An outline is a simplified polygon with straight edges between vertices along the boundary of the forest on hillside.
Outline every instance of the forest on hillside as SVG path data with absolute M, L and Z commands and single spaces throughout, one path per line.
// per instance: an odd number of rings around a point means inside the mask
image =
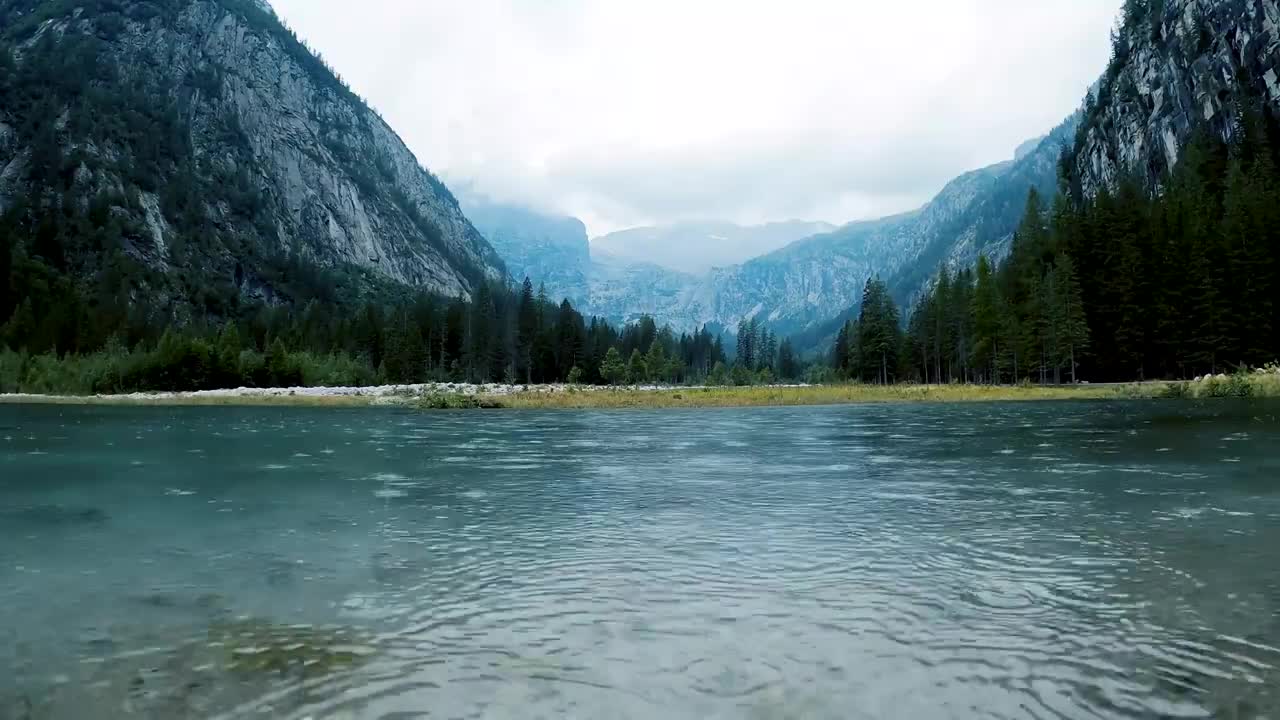
M 645 383 L 751 384 L 798 377 L 802 369 L 789 344 L 748 322 L 736 345 L 742 356 L 731 364 L 720 337 L 705 329 L 677 334 L 646 317 L 617 329 L 599 318 L 586 318 L 566 300 L 556 304 L 527 279 L 518 289 L 495 283 L 483 285 L 470 301 L 390 288 L 385 295 L 354 304 L 314 295 L 303 304 L 251 305 L 239 318 L 202 320 L 147 336 L 145 327 L 135 345 L 126 345 L 120 335 L 111 335 L 88 352 L 60 352 L 55 344 L 32 352 L 26 342 L 43 337 L 28 300 L 0 294 L 0 301 L 12 309 L 10 319 L 0 329 L 0 392 L 107 393 L 162 390 L 177 391 L 243 387 L 340 386 L 434 382 L 640 384 Z M 333 286 L 326 273 L 302 264 L 296 271 L 322 286 Z M 107 320 L 89 309 L 76 321 L 88 330 Z
M 951 271 L 944 267 L 901 326 L 899 312 L 879 279 L 869 280 L 859 316 L 842 329 L 830 359 L 840 375 L 870 382 L 1042 382 L 1174 379 L 1259 367 L 1280 357 L 1280 307 L 1274 296 L 1280 285 L 1280 178 L 1276 173 L 1280 138 L 1274 118 L 1258 108 L 1237 107 L 1232 145 L 1198 133 L 1184 150 L 1180 162 L 1159 188 L 1147 189 L 1135 178 L 1122 178 L 1116 187 L 1087 198 L 1072 180 L 1070 163 L 1063 162 L 1061 192 L 1049 204 L 1032 189 L 1009 256 L 997 265 L 982 257 L 975 267 Z
M 319 263 L 278 234 L 253 173 L 247 140 L 233 113 L 221 113 L 209 131 L 238 153 L 238 163 L 215 163 L 194 150 L 188 118 L 199 99 L 215 96 L 223 80 L 215 67 L 187 74 L 176 87 L 164 84 L 162 76 L 125 67 L 105 51 L 129 22 L 171 24 L 183 3 L 169 0 L 128 4 L 4 1 L 0 8 L 0 124 L 0 147 L 26 151 L 14 193 L 0 212 L 0 391 L 89 393 L 251 386 L 356 385 L 434 381 L 505 382 L 682 382 L 706 380 L 750 382 L 799 371 L 760 330 L 761 350 L 748 338 L 751 364 L 731 371 L 721 339 L 704 329 L 678 334 L 645 318 L 619 329 L 524 286 L 486 281 L 481 270 L 450 257 L 475 288 L 468 298 L 439 297 L 351 265 Z M 319 83 L 363 105 L 328 67 L 280 23 L 246 0 L 222 0 L 254 28 L 272 34 Z M 392 195 L 430 245 L 440 232 L 403 198 Z M 143 208 L 152 198 L 167 230 L 167 243 L 156 247 Z M 351 175 L 371 196 L 378 179 L 348 157 Z M 61 33 L 37 32 L 47 20 L 74 15 L 82 20 Z

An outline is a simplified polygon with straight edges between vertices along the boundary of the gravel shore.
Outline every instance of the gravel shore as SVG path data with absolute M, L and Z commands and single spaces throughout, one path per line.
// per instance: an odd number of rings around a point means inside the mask
M 0 403 L 17 404 L 95 404 L 118 405 L 231 405 L 237 404 L 292 405 L 376 405 L 386 406 L 410 405 L 425 398 L 452 396 L 498 398 L 524 394 L 541 395 L 618 389 L 562 384 L 528 385 L 506 384 L 424 383 L 357 387 L 238 388 L 188 392 L 150 392 L 110 395 L 75 396 L 32 394 L 0 394 Z M 629 391 L 645 392 L 666 389 L 660 385 L 628 386 Z

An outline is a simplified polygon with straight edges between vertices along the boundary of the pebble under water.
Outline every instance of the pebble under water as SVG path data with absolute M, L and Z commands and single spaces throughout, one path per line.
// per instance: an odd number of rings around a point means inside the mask
M 437 412 L 332 409 L 0 407 L 0 718 L 23 720 L 102 718 L 875 718 L 1280 717 L 1280 407 L 1225 402 L 1201 406 L 1176 402 L 881 406 L 645 412 Z

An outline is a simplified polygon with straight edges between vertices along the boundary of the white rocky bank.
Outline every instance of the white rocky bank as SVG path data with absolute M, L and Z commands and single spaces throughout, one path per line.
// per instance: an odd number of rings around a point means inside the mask
M 11 403 L 56 401 L 81 402 L 88 400 L 106 403 L 132 404 L 165 403 L 183 404 L 185 400 L 198 405 L 200 400 L 219 400 L 290 398 L 367 398 L 371 404 L 386 405 L 401 405 L 425 398 L 450 395 L 501 397 L 525 393 L 548 394 L 624 389 L 638 392 L 676 389 L 672 386 L 652 385 L 634 385 L 621 388 L 585 385 L 553 384 L 529 385 L 509 384 L 423 383 L 354 387 L 307 387 L 251 388 L 246 387 L 187 392 L 146 392 L 112 395 L 76 396 L 54 396 L 34 394 L 0 394 L 0 402 Z M 692 389 L 681 385 L 679 389 Z

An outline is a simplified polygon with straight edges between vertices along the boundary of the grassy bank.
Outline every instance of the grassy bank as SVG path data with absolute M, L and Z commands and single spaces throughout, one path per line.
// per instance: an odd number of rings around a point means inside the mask
M 1081 385 L 1073 386 L 889 385 L 840 384 L 801 386 L 695 387 L 636 387 L 464 385 L 442 384 L 348 388 L 243 389 L 182 393 L 148 393 L 70 396 L 48 395 L 0 395 L 0 403 L 148 406 L 208 406 L 403 407 L 426 410 L 493 409 L 646 409 L 831 405 L 869 403 L 957 403 L 1074 400 L 1134 400 L 1240 398 L 1280 398 L 1280 367 L 1227 376 L 1212 376 L 1186 382 L 1155 382 L 1115 385 Z
M 1096 399 L 1117 397 L 1115 389 L 1089 386 L 1063 387 L 1004 387 L 949 385 L 903 385 L 883 386 L 848 384 L 847 385 L 718 387 L 704 388 L 630 389 L 626 388 L 576 389 L 553 393 L 521 393 L 502 396 L 481 396 L 480 400 L 494 407 L 531 409 L 687 408 L 827 405 L 869 403 L 930 402 L 973 402 Z

